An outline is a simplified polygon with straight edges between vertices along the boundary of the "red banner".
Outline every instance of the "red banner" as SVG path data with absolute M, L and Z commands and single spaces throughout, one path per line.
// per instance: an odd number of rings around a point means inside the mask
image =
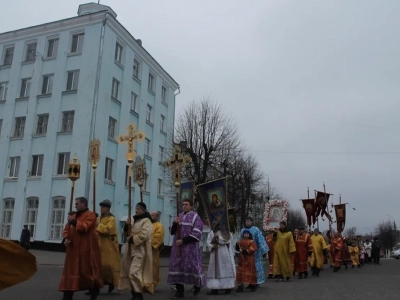
M 316 221 L 315 213 L 316 213 L 315 199 L 305 199 L 301 200 L 303 204 L 303 209 L 304 207 L 307 218 L 307 222 L 308 226 L 314 225 Z
M 332 219 L 327 210 L 329 198 L 330 194 L 323 192 L 317 191 L 316 198 L 316 212 L 315 217 L 318 218 L 321 214 L 321 217 L 326 216 L 331 223 Z
M 344 204 L 337 204 L 339 205 L 334 205 L 336 217 L 337 226 L 337 230 L 339 233 L 343 232 L 345 226 L 346 216 L 346 205 Z

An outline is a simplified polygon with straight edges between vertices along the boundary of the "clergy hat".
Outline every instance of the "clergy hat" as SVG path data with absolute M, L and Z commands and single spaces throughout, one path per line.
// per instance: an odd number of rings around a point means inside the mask
M 243 234 L 243 237 L 245 233 L 248 233 L 249 235 L 249 239 L 252 239 L 253 238 L 251 233 L 250 230 L 247 229 L 243 230 L 242 236 Z
M 110 200 L 106 199 L 99 203 L 99 204 L 102 208 L 103 206 L 106 207 L 111 208 L 112 204 L 112 202 Z
M 141 209 L 145 212 L 147 212 L 147 207 L 145 203 L 143 202 L 139 202 L 136 206 L 136 208 L 140 208 Z
M 282 221 L 279 223 L 285 226 L 287 226 L 287 225 L 286 221 Z

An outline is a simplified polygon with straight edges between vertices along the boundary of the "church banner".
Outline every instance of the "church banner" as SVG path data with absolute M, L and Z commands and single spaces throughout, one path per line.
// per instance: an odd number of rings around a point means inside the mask
M 221 234 L 224 239 L 230 239 L 230 229 L 228 209 L 227 188 L 227 182 L 226 178 L 222 178 L 217 180 L 202 184 L 197 186 L 198 193 L 200 197 L 208 219 L 211 228 L 213 228 L 218 222 L 220 226 L 220 230 Z
M 195 194 L 196 186 L 195 181 L 188 181 L 190 182 L 185 182 L 181 183 L 180 190 L 180 197 L 179 199 L 180 211 L 182 211 L 182 202 L 184 199 L 188 199 L 194 202 L 195 202 Z
M 317 191 L 316 194 L 316 212 L 315 217 L 318 218 L 321 214 L 321 217 L 325 217 L 323 216 L 325 215 L 331 223 L 332 219 L 327 210 L 330 194 L 323 192 Z
M 302 199 L 303 207 L 305 210 L 306 215 L 307 219 L 307 225 L 310 227 L 315 224 L 316 220 L 315 213 L 316 215 L 316 212 L 315 199 Z
M 287 221 L 288 206 L 288 202 L 285 200 L 274 199 L 276 200 L 270 200 L 265 203 L 264 217 L 263 222 L 263 229 L 266 231 L 270 231 L 276 229 L 274 228 L 279 228 L 281 220 L 282 221 Z
M 337 227 L 337 231 L 341 233 L 344 230 L 346 218 L 346 205 L 344 204 L 336 204 L 338 205 L 334 205 L 336 217 Z

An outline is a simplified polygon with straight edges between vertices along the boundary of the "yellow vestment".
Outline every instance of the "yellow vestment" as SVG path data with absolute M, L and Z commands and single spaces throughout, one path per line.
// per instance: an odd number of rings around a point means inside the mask
M 161 249 L 160 248 L 163 244 L 165 231 L 163 226 L 160 222 L 156 222 L 154 223 L 153 224 L 153 229 L 151 237 L 152 254 L 153 264 L 153 283 L 155 288 L 157 284 L 158 284 L 160 280 L 159 273 L 159 258 Z
M 292 255 L 296 250 L 296 249 L 292 233 L 290 232 L 284 232 L 278 231 L 276 237 L 274 233 L 273 241 L 275 241 L 274 250 L 273 275 L 280 275 L 284 277 L 292 277 L 293 275 Z
M 323 250 L 328 248 L 326 244 L 325 240 L 321 234 L 316 235 L 312 234 L 311 239 L 314 250 L 314 256 L 313 263 L 310 267 L 315 267 L 319 269 L 323 269 L 324 257 Z

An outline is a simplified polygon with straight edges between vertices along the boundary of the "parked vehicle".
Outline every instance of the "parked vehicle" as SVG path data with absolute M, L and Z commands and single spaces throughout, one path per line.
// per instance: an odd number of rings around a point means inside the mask
M 396 259 L 400 259 L 400 249 L 399 249 L 392 251 L 391 256 L 391 257 Z

